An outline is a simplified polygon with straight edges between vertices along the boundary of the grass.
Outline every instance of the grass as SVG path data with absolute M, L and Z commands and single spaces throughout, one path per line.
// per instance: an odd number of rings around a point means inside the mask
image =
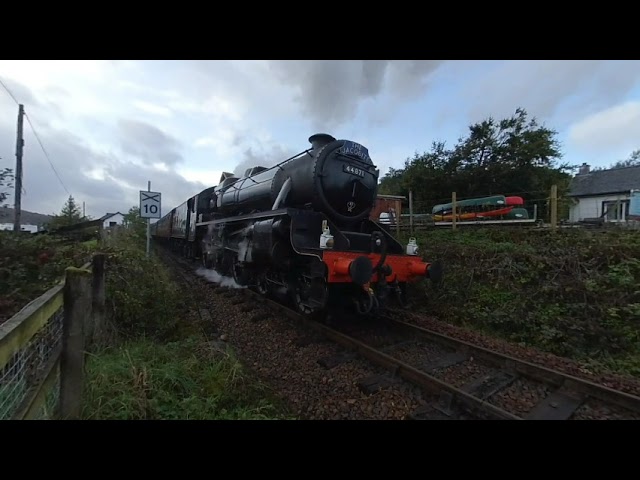
M 108 315 L 112 326 L 109 344 L 91 355 L 87 364 L 86 392 L 84 396 L 83 419 L 167 419 L 200 419 L 222 420 L 245 419 L 278 419 L 291 418 L 264 385 L 253 379 L 226 345 L 207 338 L 202 329 L 189 315 L 188 300 L 163 263 L 153 255 L 146 257 L 144 243 L 137 235 L 119 235 L 110 248 L 106 267 Z
M 241 364 L 228 349 L 206 342 L 201 338 L 193 336 L 183 340 L 162 344 L 150 339 L 139 339 L 101 352 L 89 362 L 88 374 L 89 378 L 83 417 L 87 419 L 154 420 L 204 420 L 257 420 L 289 418 L 269 398 L 265 387 L 247 377 Z

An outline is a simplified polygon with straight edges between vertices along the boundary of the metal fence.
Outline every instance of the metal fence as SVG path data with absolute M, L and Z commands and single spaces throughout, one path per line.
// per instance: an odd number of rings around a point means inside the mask
M 61 395 L 62 380 L 61 365 L 65 340 L 65 284 L 63 281 L 23 308 L 23 309 L 0 326 L 0 420 L 19 419 L 53 419 L 58 417 Z M 86 270 L 91 268 L 91 263 L 86 263 L 81 269 Z M 92 316 L 92 307 L 90 302 L 88 316 Z M 103 277 L 99 288 L 104 288 Z
M 63 303 L 63 286 L 59 285 L 53 288 L 37 299 L 29 304 L 20 312 L 0 326 L 0 419 L 37 418 L 50 418 L 58 399 L 59 385 L 59 354 L 62 347 L 62 335 L 64 310 Z M 41 391 L 35 391 L 41 385 Z

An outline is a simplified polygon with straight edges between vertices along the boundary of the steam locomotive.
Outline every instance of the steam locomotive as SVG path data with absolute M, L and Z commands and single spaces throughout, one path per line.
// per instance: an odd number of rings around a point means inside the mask
M 223 173 L 219 185 L 205 189 L 164 216 L 151 228 L 154 239 L 168 242 L 188 257 L 200 259 L 204 267 L 233 277 L 238 284 L 254 288 L 262 294 L 291 302 L 299 312 L 309 315 L 339 309 L 367 315 L 392 301 L 406 304 L 406 283 L 425 277 L 435 282 L 441 280 L 442 270 L 439 262 L 427 263 L 421 260 L 414 238 L 405 248 L 385 229 L 368 217 L 376 201 L 379 173 L 365 147 L 351 140 L 337 140 L 328 134 L 315 134 L 309 138 L 311 147 L 271 168 L 255 166 L 238 178 L 229 173 Z

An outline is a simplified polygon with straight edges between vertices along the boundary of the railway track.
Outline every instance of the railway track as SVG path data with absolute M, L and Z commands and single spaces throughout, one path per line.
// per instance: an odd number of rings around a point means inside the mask
M 360 357 L 383 368 L 389 373 L 365 379 L 360 389 L 374 392 L 393 383 L 398 377 L 418 386 L 436 400 L 421 407 L 408 417 L 415 420 L 471 418 L 521 420 L 561 420 L 594 418 L 611 419 L 640 419 L 640 397 L 494 351 L 399 320 L 399 316 L 406 316 L 408 312 L 394 311 L 378 317 L 376 322 L 356 322 L 348 321 L 332 326 L 307 319 L 285 306 L 246 288 L 235 292 L 247 303 L 259 302 L 273 312 L 278 312 L 295 323 L 303 325 L 347 350 L 322 361 L 328 369 Z M 184 268 L 193 268 L 193 264 L 171 255 L 172 260 Z M 188 281 L 188 277 L 182 273 L 183 280 Z
M 640 419 L 640 397 L 620 391 L 551 369 L 528 362 L 386 316 L 381 316 L 384 332 L 380 332 L 381 324 L 362 325 L 348 332 L 306 319 L 294 311 L 247 289 L 244 294 L 260 300 L 294 320 L 299 321 L 346 348 L 389 370 L 392 376 L 398 376 L 421 387 L 431 394 L 439 395 L 439 401 L 413 414 L 414 419 L 441 417 L 458 417 L 465 414 L 486 418 L 517 420 L 568 420 L 572 418 L 586 418 L 588 412 L 600 409 L 618 419 Z M 530 399 L 526 402 L 516 401 L 510 402 L 508 398 L 526 394 Z M 338 356 L 333 362 L 349 361 L 349 356 Z M 385 384 L 385 378 L 372 379 L 372 383 Z M 407 312 L 394 312 L 398 315 Z
M 620 419 L 640 419 L 640 397 L 552 369 L 526 361 L 387 316 L 381 316 L 386 330 L 385 335 L 380 335 L 379 326 L 372 328 L 360 328 L 360 332 L 351 332 L 351 338 L 392 358 L 385 360 L 390 367 L 399 369 L 399 375 L 419 377 L 421 384 L 430 384 L 441 391 L 442 403 L 439 408 L 451 413 L 453 404 L 457 403 L 473 411 L 483 411 L 499 418 L 537 420 L 563 420 L 587 418 L 594 412 L 601 410 L 605 417 Z M 520 395 L 528 396 L 528 402 L 513 402 L 509 400 Z M 394 316 L 408 313 L 395 311 Z

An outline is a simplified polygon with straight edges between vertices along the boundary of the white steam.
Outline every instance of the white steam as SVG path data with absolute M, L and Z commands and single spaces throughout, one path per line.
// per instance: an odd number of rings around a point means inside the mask
M 246 287 L 238 285 L 235 280 L 231 277 L 222 276 L 214 270 L 210 269 L 205 269 L 204 267 L 200 267 L 195 273 L 200 276 L 204 277 L 210 282 L 215 283 L 223 287 L 234 288 L 246 288 Z

